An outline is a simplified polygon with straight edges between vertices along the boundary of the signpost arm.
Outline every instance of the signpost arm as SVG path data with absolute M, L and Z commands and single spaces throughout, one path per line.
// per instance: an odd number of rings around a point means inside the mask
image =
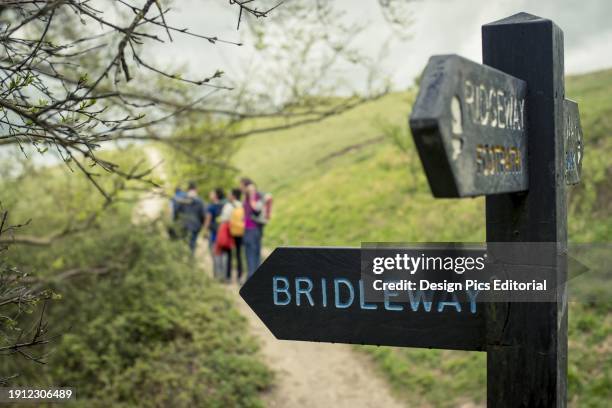
M 526 114 L 529 181 L 529 192 L 493 195 L 486 198 L 486 222 L 487 242 L 548 242 L 565 251 L 567 243 L 567 216 L 563 153 L 563 125 L 564 77 L 563 33 L 552 21 L 523 13 L 483 26 L 483 62 L 527 82 Z M 567 354 L 567 307 L 564 285 L 566 272 L 564 261 L 557 257 L 551 257 L 545 266 L 554 268 L 558 285 L 557 303 L 495 303 L 487 306 L 487 392 L 488 406 L 495 407 L 564 407 L 566 402 Z M 502 246 L 489 245 L 489 256 L 494 263 L 510 265 L 518 260 L 511 258 L 517 254 L 505 253 Z M 532 258 L 519 261 L 542 264 L 542 259 Z

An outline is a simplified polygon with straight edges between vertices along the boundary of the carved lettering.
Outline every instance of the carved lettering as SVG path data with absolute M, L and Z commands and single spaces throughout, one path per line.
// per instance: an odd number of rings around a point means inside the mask
M 516 146 L 490 145 L 485 144 L 478 144 L 476 147 L 476 173 L 486 176 L 497 175 L 508 173 L 520 173 L 522 170 L 522 163 L 520 151 Z
M 470 122 L 481 126 L 522 131 L 525 125 L 524 116 L 525 102 L 524 98 L 519 98 L 510 92 L 484 84 L 476 84 L 470 80 L 464 81 L 463 94 L 466 107 L 466 115 Z

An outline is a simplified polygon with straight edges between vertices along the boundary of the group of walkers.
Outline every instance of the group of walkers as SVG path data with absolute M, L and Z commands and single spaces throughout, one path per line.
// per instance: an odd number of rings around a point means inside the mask
M 241 178 L 240 187 L 231 189 L 227 196 L 222 188 L 217 188 L 209 192 L 209 203 L 199 196 L 195 183 L 190 182 L 186 190 L 177 187 L 171 201 L 172 226 L 169 230 L 170 236 L 177 239 L 187 239 L 192 255 L 196 248 L 198 238 L 202 229 L 208 239 L 209 249 L 212 255 L 214 277 L 231 282 L 233 257 L 236 263 L 237 278 L 240 283 L 243 276 L 243 252 L 246 259 L 248 278 L 252 275 L 261 262 L 261 246 L 264 227 L 270 219 L 272 206 L 272 196 L 258 191 L 254 182 L 248 178 Z

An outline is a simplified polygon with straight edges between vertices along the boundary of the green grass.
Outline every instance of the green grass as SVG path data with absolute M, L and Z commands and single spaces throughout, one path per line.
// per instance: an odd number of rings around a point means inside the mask
M 412 102 L 412 96 L 408 94 L 392 94 L 379 101 L 366 104 L 346 113 L 315 124 L 302 126 L 286 131 L 257 135 L 245 140 L 240 150 L 235 156 L 235 162 L 244 173 L 254 175 L 261 186 L 276 192 L 290 190 L 295 184 L 320 175 L 321 169 L 317 162 L 328 155 L 349 145 L 361 143 L 383 134 L 376 122 L 383 120 L 403 123 L 407 121 L 405 113 Z M 390 105 L 396 108 L 389 109 Z M 334 166 L 333 159 L 330 164 Z
M 390 95 L 323 122 L 280 132 L 258 135 L 244 141 L 234 161 L 244 174 L 256 180 L 262 190 L 272 192 L 275 198 L 273 220 L 266 229 L 264 246 L 293 245 L 357 245 L 369 241 L 413 242 L 434 241 L 459 241 L 472 242 L 484 240 L 484 199 L 433 200 L 407 127 L 407 119 L 415 93 L 410 91 Z M 567 79 L 567 97 L 579 102 L 585 138 L 585 157 L 583 167 L 583 182 L 570 190 L 569 240 L 573 242 L 604 242 L 610 240 L 612 229 L 612 144 L 612 69 Z M 366 347 L 365 351 L 369 353 L 400 395 L 435 406 L 454 406 L 463 401 L 483 402 L 485 395 L 485 355 L 477 353 Z M 612 346 L 612 327 L 609 305 L 574 304 L 570 305 L 570 328 L 569 387 L 571 404 L 575 406 L 601 406 L 612 398 L 612 361 L 609 353 Z

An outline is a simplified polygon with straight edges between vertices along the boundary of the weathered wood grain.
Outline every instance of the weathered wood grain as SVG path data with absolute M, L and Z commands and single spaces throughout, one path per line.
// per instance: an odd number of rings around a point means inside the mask
M 556 243 L 559 250 L 564 251 L 567 244 L 567 216 L 564 143 L 564 68 L 563 33 L 552 21 L 523 13 L 483 26 L 483 62 L 527 82 L 527 117 L 529 184 L 529 192 L 486 196 L 487 242 L 545 242 Z M 563 284 L 558 288 L 557 303 L 493 303 L 487 311 L 487 391 L 488 407 L 562 407 L 566 405 L 567 373 L 567 303 Z M 557 282 L 565 282 L 565 266 L 562 258 L 551 257 L 548 267 L 557 268 Z M 492 253 L 492 257 L 503 260 L 505 253 Z M 525 263 L 535 262 L 526 258 Z

